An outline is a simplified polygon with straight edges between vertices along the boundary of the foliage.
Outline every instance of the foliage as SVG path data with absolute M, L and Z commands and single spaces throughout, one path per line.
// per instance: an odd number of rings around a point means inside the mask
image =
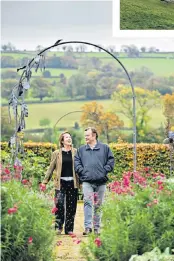
M 164 114 L 166 118 L 166 122 L 167 121 L 169 126 L 168 127 L 168 132 L 172 126 L 173 128 L 174 126 L 174 92 L 172 95 L 168 94 L 167 94 L 163 97 L 164 105 Z
M 39 121 L 40 126 L 49 126 L 51 122 L 49 118 L 44 118 Z
M 98 132 L 101 134 L 105 134 L 107 138 L 107 142 L 109 143 L 109 133 L 114 127 L 115 129 L 123 126 L 124 124 L 115 113 L 108 111 L 105 112 L 103 106 L 94 101 L 95 102 L 87 103 L 89 104 L 84 104 L 82 108 L 83 113 L 81 119 L 82 125 L 85 127 L 89 126 L 93 126 L 97 128 Z
M 134 0 L 134 3 L 130 0 L 121 0 L 120 5 L 120 28 L 123 29 L 143 30 L 144 29 L 148 30 L 152 29 L 161 30 L 174 29 L 173 17 L 174 15 L 174 7 L 173 3 L 170 3 L 166 4 L 165 2 L 153 0 Z M 132 15 L 132 14 L 136 14 L 137 15 Z
M 136 112 L 136 117 L 137 137 L 137 141 L 140 142 L 146 141 L 145 140 L 149 130 L 149 122 L 151 118 L 149 114 L 149 111 L 160 103 L 160 96 L 159 92 L 146 90 L 138 87 L 135 87 L 135 92 L 137 105 Z M 132 121 L 133 114 L 132 99 L 133 93 L 132 95 L 132 90 L 126 86 L 121 85 L 117 87 L 117 91 L 113 93 L 112 97 L 113 101 L 119 101 L 121 105 L 121 108 L 119 108 L 119 112 L 126 116 L 129 119 L 130 123 L 131 128 L 133 124 Z
M 41 98 L 40 99 L 41 102 L 44 97 L 50 97 L 52 92 L 51 87 L 50 89 L 49 83 L 48 81 L 44 79 L 39 77 L 39 78 L 33 80 L 32 83 L 32 93 L 33 97 L 37 98 Z
M 9 99 L 10 97 L 10 95 L 14 86 L 17 84 L 18 84 L 18 83 L 17 79 L 6 79 L 2 81 L 2 86 L 1 93 L 3 98 Z
M 156 260 L 161 261 L 174 261 L 174 256 L 173 256 L 169 253 L 169 249 L 167 247 L 164 253 L 161 253 L 160 249 L 156 247 L 157 248 L 154 248 L 151 252 L 147 252 L 140 256 L 138 255 L 134 255 L 128 260 L 131 261 L 158 261 Z
M 142 143 L 138 144 L 137 145 L 137 170 L 141 169 L 143 167 L 151 167 L 155 171 L 159 171 L 164 173 L 169 176 L 169 170 L 170 154 L 168 146 L 161 144 L 148 144 Z M 113 152 L 115 159 L 115 165 L 113 175 L 117 177 L 121 177 L 122 173 L 126 170 L 133 169 L 133 144 L 127 143 L 117 144 L 111 143 L 110 146 Z
M 107 195 L 105 202 L 102 209 L 102 226 L 101 235 L 96 239 L 96 235 L 91 235 L 89 239 L 88 245 L 86 245 L 86 253 L 88 256 L 91 252 L 97 260 L 122 261 L 128 260 L 132 255 L 137 254 L 141 255 L 145 252 L 150 251 L 155 247 L 157 247 L 163 252 L 168 246 L 171 253 L 171 250 L 174 245 L 174 232 L 173 228 L 174 222 L 174 213 L 172 210 L 174 206 L 174 183 L 168 183 L 164 174 L 156 174 L 152 177 L 147 175 L 150 173 L 146 169 L 146 172 L 129 172 L 123 173 L 123 178 L 119 181 L 117 180 L 108 185 L 110 191 Z
M 170 171 L 169 172 L 170 153 L 168 145 L 158 144 L 145 144 L 137 144 L 137 171 L 143 167 L 152 167 L 155 171 L 159 171 L 169 175 Z M 25 155 L 26 160 L 31 158 L 31 163 L 29 159 L 29 162 L 27 166 L 30 168 L 32 164 L 36 164 L 35 171 L 31 168 L 31 174 L 35 172 L 38 177 L 38 181 L 40 176 L 40 175 L 44 175 L 45 171 L 45 167 L 48 166 L 51 158 L 51 152 L 58 148 L 56 144 L 46 143 L 40 143 L 28 142 L 24 143 Z M 111 180 L 115 177 L 119 178 L 125 170 L 133 169 L 133 144 L 129 143 L 111 143 L 110 146 L 114 155 L 115 159 L 115 165 L 114 170 L 112 174 L 109 175 Z M 9 150 L 6 143 L 1 143 L 2 156 L 2 160 L 9 154 Z M 77 130 L 79 136 L 78 141 L 82 140 L 82 134 Z M 74 147 L 78 147 L 79 144 L 74 144 Z M 9 158 L 5 161 L 9 163 Z M 4 151 L 7 152 L 4 156 Z M 35 159 L 36 155 L 38 157 Z M 37 165 L 39 169 L 41 170 L 37 169 Z M 73 136 L 73 140 L 75 139 Z M 44 166 L 43 164 L 44 159 Z
M 1 200 L 2 209 L 1 224 L 1 260 L 4 261 L 49 261 L 53 261 L 52 250 L 53 248 L 54 232 L 51 228 L 52 220 L 52 216 L 50 206 L 43 196 L 43 200 L 41 194 L 34 193 L 26 187 L 15 180 L 3 183 L 1 193 L 2 191 Z
M 22 170 L 20 173 L 15 171 L 14 170 L 13 166 L 11 166 L 11 161 L 10 154 L 5 151 L 2 151 L 1 156 L 1 160 L 4 166 L 10 169 L 11 175 L 20 180 L 22 179 L 24 180 L 32 187 L 33 191 L 39 191 L 39 183 L 41 183 L 45 175 L 47 168 L 49 165 L 51 157 L 51 151 L 45 152 L 45 158 L 44 155 L 40 156 L 36 154 L 30 149 L 26 152 L 24 159 L 20 159 L 22 160 Z M 53 188 L 53 184 L 49 183 L 48 188 L 49 190 Z M 5 176 L 1 178 L 3 179 L 2 180 L 7 178 L 8 179 L 9 178 Z
M 11 121 L 11 124 L 9 124 L 9 118 L 8 111 L 5 109 L 7 108 L 1 107 L 1 139 L 2 141 L 6 141 L 9 140 L 12 135 L 13 134 L 15 125 L 14 120 Z
M 34 155 L 42 157 L 45 157 L 46 160 L 48 157 L 48 161 L 50 160 L 51 156 L 51 152 L 57 149 L 57 145 L 56 144 L 40 142 L 27 142 L 25 143 L 24 144 L 24 152 L 27 153 L 34 153 Z M 3 151 L 10 152 L 10 149 L 8 147 L 6 142 L 1 142 L 1 150 Z

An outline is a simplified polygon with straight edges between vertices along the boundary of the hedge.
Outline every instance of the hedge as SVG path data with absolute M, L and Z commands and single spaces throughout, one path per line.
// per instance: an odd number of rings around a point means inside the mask
M 159 171 L 168 175 L 170 171 L 170 153 L 168 145 L 160 144 L 153 144 L 137 143 L 137 170 L 141 169 L 144 167 L 151 167 L 155 171 Z M 133 170 L 133 144 L 129 143 L 123 143 L 121 144 L 113 143 L 109 145 L 113 152 L 115 159 L 115 167 L 113 173 L 120 176 L 124 171 L 129 170 Z M 49 164 L 52 152 L 57 148 L 57 144 L 45 143 L 40 143 L 28 142 L 24 144 L 24 150 L 26 154 L 33 152 L 36 155 L 48 159 L 48 164 Z M 7 145 L 4 141 L 1 145 L 1 149 L 7 152 L 11 152 Z
M 159 171 L 168 175 L 170 174 L 170 151 L 168 145 L 153 143 L 155 144 L 138 143 L 137 146 L 137 170 L 139 170 L 145 167 L 149 167 L 155 171 Z M 115 163 L 114 174 L 117 175 L 121 174 L 126 170 L 133 170 L 133 144 L 127 143 L 117 144 L 112 143 L 110 146 L 113 152 L 115 159 Z

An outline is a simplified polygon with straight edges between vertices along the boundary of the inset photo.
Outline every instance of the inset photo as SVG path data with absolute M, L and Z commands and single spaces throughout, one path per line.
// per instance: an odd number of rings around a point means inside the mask
M 119 0 L 120 2 L 120 30 L 174 30 L 174 0 Z

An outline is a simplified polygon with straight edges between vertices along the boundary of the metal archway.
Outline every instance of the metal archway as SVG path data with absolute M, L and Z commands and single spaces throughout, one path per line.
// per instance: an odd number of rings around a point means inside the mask
M 28 117 L 28 110 L 27 106 L 24 101 L 25 90 L 28 90 L 30 87 L 29 81 L 32 73 L 31 69 L 35 66 L 36 73 L 39 67 L 45 69 L 45 57 L 44 53 L 52 48 L 62 45 L 78 43 L 76 44 L 84 44 L 99 48 L 100 49 L 107 53 L 119 63 L 125 72 L 128 78 L 132 91 L 133 116 L 133 161 L 134 171 L 136 171 L 136 160 L 137 156 L 136 143 L 136 135 L 137 137 L 136 130 L 136 98 L 134 88 L 129 74 L 127 70 L 120 60 L 110 52 L 104 48 L 92 43 L 84 41 L 67 41 L 63 42 L 60 38 L 55 44 L 48 47 L 38 53 L 36 57 L 30 60 L 27 65 L 17 69 L 17 72 L 23 70 L 22 74 L 19 81 L 19 84 L 14 86 L 9 103 L 9 108 L 12 106 L 16 124 L 15 128 L 15 132 L 9 143 L 12 149 L 15 147 L 14 153 L 13 154 L 13 158 L 17 158 L 17 156 L 20 151 L 20 147 L 19 134 L 25 127 L 25 117 Z M 18 115 L 18 105 L 21 105 L 21 116 Z M 20 103 L 19 98 L 22 98 Z

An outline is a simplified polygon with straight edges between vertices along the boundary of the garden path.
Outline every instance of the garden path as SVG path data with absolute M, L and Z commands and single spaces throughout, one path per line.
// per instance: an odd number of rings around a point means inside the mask
M 59 244 L 60 241 L 60 245 L 56 246 L 55 250 L 56 256 L 56 261 L 64 261 L 62 260 L 71 261 L 75 261 L 73 260 L 80 261 L 84 261 L 86 260 L 82 255 L 80 252 L 81 243 L 87 240 L 87 237 L 86 237 L 82 235 L 84 227 L 83 205 L 83 204 L 83 202 L 78 202 L 77 211 L 75 221 L 74 233 L 76 236 L 76 238 L 73 238 L 67 235 L 61 234 L 63 235 L 57 236 L 57 243 Z M 81 242 L 77 244 L 77 240 L 80 240 Z

